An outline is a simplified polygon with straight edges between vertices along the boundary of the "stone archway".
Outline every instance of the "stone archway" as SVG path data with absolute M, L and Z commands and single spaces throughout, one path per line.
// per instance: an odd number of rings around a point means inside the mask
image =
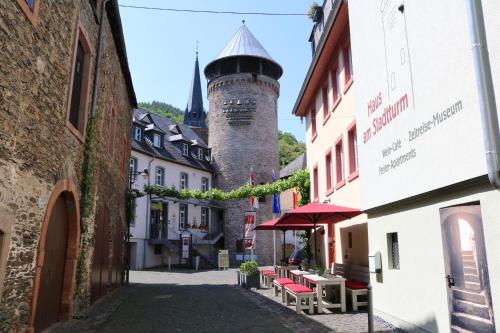
M 39 242 L 33 289 L 33 294 L 31 314 L 29 322 L 29 332 L 38 332 L 56 322 L 70 319 L 73 309 L 73 298 L 75 290 L 75 276 L 79 245 L 80 230 L 79 225 L 80 216 L 78 195 L 76 186 L 70 179 L 65 179 L 58 182 L 55 186 L 50 197 L 42 224 Z M 47 294 L 47 285 L 57 285 L 56 289 Z

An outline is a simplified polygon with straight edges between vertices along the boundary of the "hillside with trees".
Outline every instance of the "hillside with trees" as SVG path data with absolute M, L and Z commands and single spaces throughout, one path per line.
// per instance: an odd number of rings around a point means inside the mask
M 279 139 L 279 154 L 280 168 L 282 168 L 291 162 L 295 159 L 300 155 L 306 151 L 306 147 L 305 144 L 297 140 L 293 134 L 286 132 L 278 131 Z
M 160 115 L 165 116 L 178 123 L 183 123 L 183 118 L 184 112 L 180 109 L 169 104 L 163 102 L 155 101 L 150 102 L 138 102 L 139 107 Z

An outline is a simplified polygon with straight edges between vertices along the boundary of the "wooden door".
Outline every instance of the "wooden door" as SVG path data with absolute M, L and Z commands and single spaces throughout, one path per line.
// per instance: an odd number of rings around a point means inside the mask
M 107 209 L 101 209 L 96 220 L 95 237 L 91 278 L 91 303 L 93 303 L 102 296 L 106 294 L 106 290 L 109 276 L 108 275 L 109 254 L 108 225 L 108 214 Z
M 40 279 L 40 284 L 34 326 L 36 332 L 40 332 L 60 320 L 61 300 L 63 285 L 68 233 L 68 213 L 64 196 L 60 195 L 57 199 L 52 210 L 47 228 L 44 259 Z

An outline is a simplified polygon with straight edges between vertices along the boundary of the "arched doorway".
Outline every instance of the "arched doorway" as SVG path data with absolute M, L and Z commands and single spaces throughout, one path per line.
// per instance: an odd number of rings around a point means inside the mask
M 76 187 L 70 180 L 62 180 L 56 184 L 49 201 L 41 229 L 34 283 L 33 297 L 31 318 L 29 323 L 30 329 L 39 332 L 57 322 L 69 319 L 72 312 L 75 283 L 75 274 L 79 243 L 79 210 Z

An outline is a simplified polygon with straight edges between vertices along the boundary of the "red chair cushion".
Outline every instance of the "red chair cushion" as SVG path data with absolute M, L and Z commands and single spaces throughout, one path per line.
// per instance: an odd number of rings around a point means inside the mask
M 284 287 L 287 289 L 291 291 L 296 294 L 301 293 L 309 292 L 313 292 L 313 290 L 303 285 L 294 283 L 292 284 L 288 284 Z
M 261 274 L 265 275 L 270 274 L 275 274 L 275 272 L 271 270 L 261 270 Z
M 286 278 L 281 278 L 273 280 L 280 285 L 294 284 L 295 282 L 293 280 Z
M 263 272 L 263 275 L 268 276 L 276 276 L 277 274 L 275 272 L 271 271 L 267 271 Z
M 367 288 L 367 284 L 359 282 L 349 280 L 345 282 L 345 287 L 351 289 L 365 289 Z

